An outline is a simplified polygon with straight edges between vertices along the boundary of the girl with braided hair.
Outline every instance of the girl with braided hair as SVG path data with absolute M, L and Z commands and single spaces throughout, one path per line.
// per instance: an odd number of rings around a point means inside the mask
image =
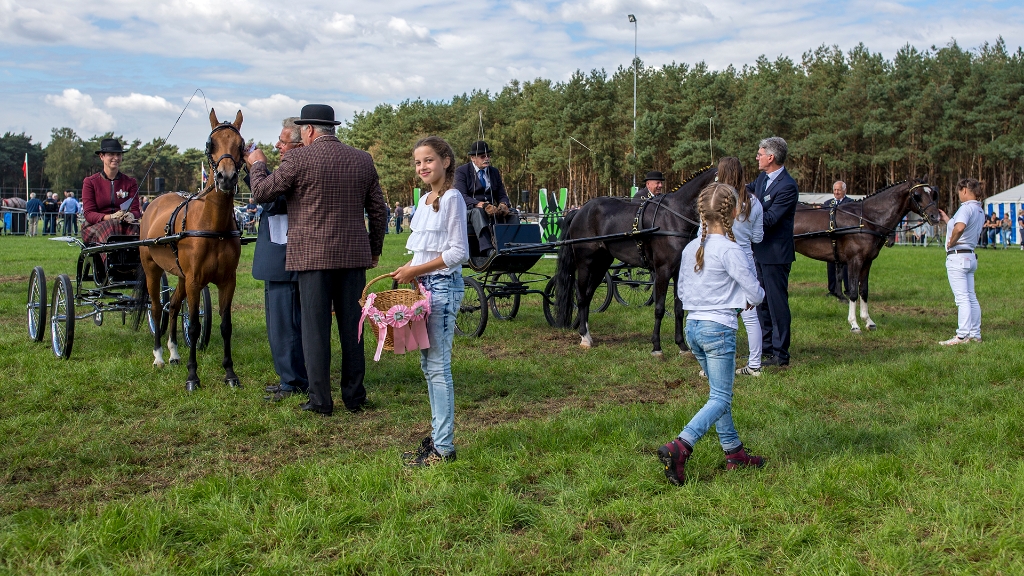
M 738 214 L 736 188 L 720 182 L 710 185 L 701 192 L 698 203 L 702 234 L 683 249 L 676 295 L 688 313 L 685 328 L 686 340 L 703 371 L 708 375 L 710 387 L 709 399 L 675 439 L 658 449 L 658 456 L 665 467 L 665 475 L 673 484 L 680 485 L 685 481 L 685 463 L 692 453 L 696 443 L 714 425 L 726 458 L 727 469 L 764 466 L 765 458 L 747 454 L 734 427 L 731 412 L 735 367 L 737 315 L 741 310 L 753 308 L 763 300 L 764 294 L 743 251 L 736 243 L 732 225 Z

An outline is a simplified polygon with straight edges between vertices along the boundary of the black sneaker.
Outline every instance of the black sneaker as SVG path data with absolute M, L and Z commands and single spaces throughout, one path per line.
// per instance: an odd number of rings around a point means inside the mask
M 442 455 L 433 447 L 431 447 L 430 451 L 427 453 L 417 457 L 413 460 L 406 463 L 406 466 L 413 467 L 428 467 L 439 463 L 455 461 L 456 459 L 456 453 L 453 449 L 453 452 L 447 455 Z
M 404 462 L 408 463 L 418 458 L 428 455 L 434 448 L 432 437 L 428 435 L 421 442 L 420 446 L 414 451 L 405 452 L 401 455 Z

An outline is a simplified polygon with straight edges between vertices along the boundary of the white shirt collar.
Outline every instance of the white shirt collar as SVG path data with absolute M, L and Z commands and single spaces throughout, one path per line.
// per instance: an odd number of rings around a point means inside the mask
M 775 180 L 784 168 L 784 166 L 772 172 L 768 173 L 766 173 L 768 180 L 769 184 Z

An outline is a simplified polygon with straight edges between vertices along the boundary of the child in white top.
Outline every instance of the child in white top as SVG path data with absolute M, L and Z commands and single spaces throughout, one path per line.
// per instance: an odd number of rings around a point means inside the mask
M 421 351 L 421 368 L 426 379 L 431 412 L 432 435 L 424 438 L 419 449 L 403 455 L 409 466 L 428 466 L 441 462 L 455 460 L 454 433 L 454 388 L 451 370 L 451 357 L 456 318 L 464 293 L 461 269 L 468 256 L 467 226 L 465 205 L 458 190 L 454 189 L 455 157 L 451 146 L 440 137 L 430 136 L 418 141 L 414 148 L 414 161 L 417 173 L 430 192 L 422 197 L 410 223 L 411 232 L 406 248 L 414 254 L 412 260 L 391 274 L 400 283 L 418 282 L 431 294 L 431 310 L 426 321 L 430 347 Z
M 665 476 L 674 484 L 681 485 L 685 480 L 685 464 L 698 440 L 714 425 L 726 457 L 727 470 L 748 466 L 763 467 L 764 458 L 747 454 L 734 427 L 731 412 L 735 366 L 737 314 L 740 310 L 753 308 L 763 300 L 764 294 L 742 249 L 735 243 L 732 227 L 737 214 L 736 190 L 727 184 L 715 182 L 701 192 L 698 203 L 703 232 L 700 238 L 693 241 L 683 250 L 679 277 L 677 281 L 679 299 L 684 310 L 688 311 L 685 328 L 687 343 L 709 379 L 710 389 L 709 399 L 675 439 L 659 448 L 658 455 L 665 467 Z

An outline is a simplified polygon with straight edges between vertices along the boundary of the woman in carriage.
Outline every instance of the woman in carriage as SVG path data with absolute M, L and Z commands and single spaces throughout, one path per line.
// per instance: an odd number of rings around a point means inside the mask
M 141 217 L 141 212 L 137 180 L 118 171 L 123 158 L 123 149 L 120 141 L 114 138 L 102 139 L 100 150 L 96 151 L 103 164 L 103 170 L 84 179 L 82 189 L 83 210 L 86 223 L 82 230 L 82 239 L 85 244 L 97 244 L 107 242 L 110 237 L 116 235 L 128 235 L 137 236 L 139 232 L 137 220 Z

